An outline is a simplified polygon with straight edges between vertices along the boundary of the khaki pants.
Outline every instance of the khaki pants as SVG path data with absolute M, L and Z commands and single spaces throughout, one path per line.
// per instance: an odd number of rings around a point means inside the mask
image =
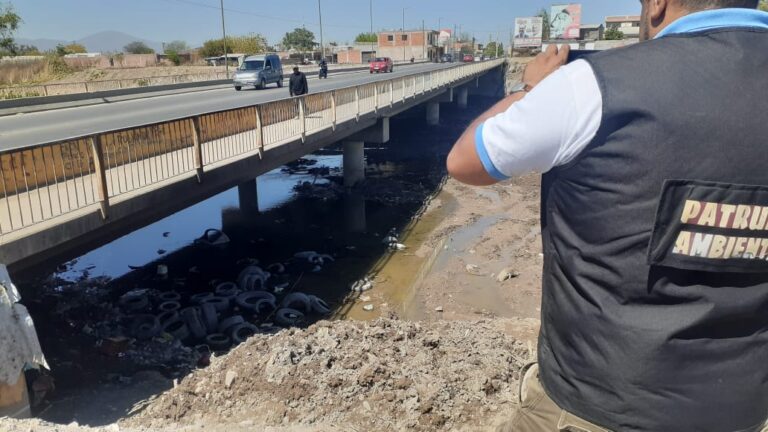
M 558 407 L 554 401 L 546 395 L 539 379 L 539 371 L 538 364 L 533 364 L 526 370 L 521 381 L 519 401 L 520 407 L 511 420 L 499 426 L 495 432 L 610 432 L 609 430 L 593 424 L 570 413 Z M 768 432 L 768 424 L 760 431 Z
M 547 396 L 539 380 L 539 371 L 538 364 L 533 364 L 526 370 L 521 381 L 519 401 L 520 407 L 511 420 L 498 427 L 497 432 L 557 432 L 561 431 L 568 432 L 610 432 L 609 430 L 593 424 L 574 415 L 558 407 L 554 401 Z

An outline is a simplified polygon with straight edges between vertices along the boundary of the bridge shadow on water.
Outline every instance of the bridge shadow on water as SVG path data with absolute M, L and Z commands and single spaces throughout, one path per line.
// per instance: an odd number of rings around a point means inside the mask
M 351 285 L 365 277 L 381 259 L 392 252 L 383 239 L 400 233 L 419 213 L 425 201 L 437 192 L 445 178 L 445 155 L 469 122 L 495 101 L 489 98 L 472 98 L 468 111 L 443 104 L 441 126 L 426 127 L 423 108 L 416 108 L 391 119 L 391 142 L 382 147 L 366 148 L 366 181 L 348 194 L 341 185 L 341 146 L 329 148 L 259 178 L 258 206 L 238 203 L 237 187 L 65 263 L 49 263 L 14 276 L 36 324 L 42 345 L 52 369 L 49 375 L 29 374 L 37 416 L 49 421 L 101 426 L 129 415 L 142 401 L 171 387 L 173 381 L 206 364 L 212 346 L 191 336 L 183 343 L 163 333 L 141 340 L 136 325 L 140 317 L 158 315 L 163 293 L 178 292 L 182 309 L 193 305 L 192 295 L 211 292 L 223 282 L 235 281 L 244 267 L 257 262 L 262 269 L 279 262 L 285 269 L 273 265 L 266 289 L 276 295 L 278 304 L 288 293 L 306 293 L 326 301 L 338 316 L 342 316 Z M 273 311 L 247 312 L 236 306 L 225 309 L 218 320 L 238 314 L 262 332 L 279 332 Z M 223 246 L 202 245 L 193 240 L 208 228 L 221 229 L 231 240 Z M 309 251 L 333 258 L 312 262 L 294 255 Z M 324 317 L 313 311 L 297 326 L 305 326 Z

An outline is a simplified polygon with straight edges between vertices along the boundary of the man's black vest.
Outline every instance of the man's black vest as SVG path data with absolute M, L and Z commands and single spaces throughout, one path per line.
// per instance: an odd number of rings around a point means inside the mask
M 539 350 L 542 382 L 548 394 L 560 407 L 594 423 L 618 431 L 754 431 L 768 419 L 768 31 L 734 28 L 671 36 L 595 55 L 588 59 L 596 74 L 605 108 L 597 136 L 577 159 L 544 175 L 542 190 L 542 225 L 545 256 L 541 336 Z

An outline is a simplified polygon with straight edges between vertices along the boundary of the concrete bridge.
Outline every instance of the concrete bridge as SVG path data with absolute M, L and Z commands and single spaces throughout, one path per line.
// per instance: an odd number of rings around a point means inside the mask
M 16 147 L 3 142 L 0 151 L 0 261 L 14 269 L 29 266 L 55 255 L 76 253 L 105 243 L 237 185 L 242 208 L 257 207 L 256 177 L 328 145 L 343 141 L 344 184 L 350 187 L 364 177 L 364 143 L 383 144 L 389 140 L 389 117 L 426 103 L 426 124 L 439 124 L 441 103 L 455 103 L 466 108 L 469 92 L 490 96 L 503 95 L 505 61 L 495 60 L 409 74 L 293 98 L 167 119 L 138 126 L 94 132 L 72 138 Z

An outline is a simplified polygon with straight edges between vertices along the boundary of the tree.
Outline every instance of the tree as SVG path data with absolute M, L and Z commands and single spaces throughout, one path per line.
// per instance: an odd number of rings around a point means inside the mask
M 227 37 L 226 42 L 226 49 L 229 54 L 233 53 L 254 54 L 266 52 L 267 46 L 266 38 L 258 34 L 252 34 L 247 36 Z M 203 57 L 215 57 L 224 55 L 224 39 L 220 39 L 206 40 L 199 52 Z
M 39 56 L 43 54 L 40 51 L 36 46 L 30 45 L 19 45 L 16 47 L 17 55 L 22 56 Z
M 283 49 L 295 49 L 301 52 L 304 52 L 313 50 L 316 44 L 314 39 L 315 37 L 313 33 L 305 28 L 295 28 L 292 32 L 286 33 L 282 41 Z
M 483 49 L 483 54 L 487 57 L 493 57 L 500 56 L 504 54 L 504 47 L 502 43 L 498 43 L 498 50 L 497 47 L 497 42 L 491 42 Z
M 188 44 L 184 41 L 179 40 L 175 40 L 166 44 L 164 50 L 167 55 L 170 52 L 180 53 L 188 50 L 189 48 Z
M 124 51 L 130 54 L 152 54 L 156 52 L 143 42 L 139 41 L 135 41 L 128 44 L 124 47 Z
M 474 47 L 471 46 L 467 44 L 463 44 L 460 49 L 460 53 L 463 55 L 474 55 Z
M 15 43 L 14 34 L 22 22 L 21 17 L 17 14 L 15 12 L 12 5 L 5 5 L 4 3 L 0 3 L 0 57 L 7 55 L 17 55 L 17 50 L 18 48 Z
M 542 8 L 537 14 L 536 17 L 541 17 L 543 22 L 542 35 L 543 40 L 550 40 L 550 30 L 551 26 L 550 19 L 550 14 L 546 8 Z
M 624 35 L 621 31 L 616 28 L 610 28 L 604 32 L 604 38 L 607 40 L 620 40 L 624 39 Z
M 358 34 L 355 40 L 356 43 L 374 43 L 378 42 L 378 37 L 376 33 L 369 33 L 365 32 L 367 33 L 362 33 Z
M 758 7 L 760 10 L 768 12 L 768 0 L 760 0 L 759 6 Z
M 59 56 L 63 56 L 71 54 L 84 53 L 88 52 L 84 45 L 75 43 L 72 43 L 65 46 L 65 45 L 60 44 L 56 46 L 56 54 Z

